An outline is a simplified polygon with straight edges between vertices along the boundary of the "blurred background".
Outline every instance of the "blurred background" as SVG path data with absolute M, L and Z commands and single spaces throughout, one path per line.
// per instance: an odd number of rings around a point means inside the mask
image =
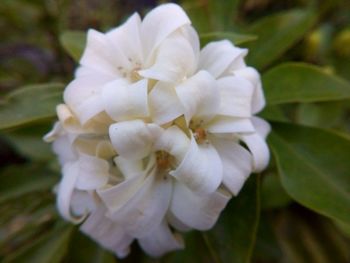
M 3 110 L 9 95 L 24 86 L 49 83 L 60 86 L 57 100 L 61 100 L 62 88 L 72 79 L 77 62 L 79 45 L 72 36 L 77 37 L 89 28 L 105 31 L 120 24 L 135 11 L 144 14 L 156 5 L 168 1 L 136 0 L 132 1 L 120 0 L 0 0 L 0 115 L 2 121 L 0 135 L 0 262 L 119 262 L 113 255 L 101 249 L 88 239 L 78 233 L 77 229 L 61 221 L 55 209 L 55 199 L 52 189 L 59 178 L 59 167 L 48 145 L 42 142 L 41 138 L 51 127 L 54 121 L 54 108 L 39 118 L 25 123 L 20 123 L 14 128 L 6 126 L 5 114 L 18 108 Z M 350 227 L 315 213 L 292 200 L 280 185 L 273 160 L 269 169 L 260 177 L 260 181 L 249 182 L 242 195 L 230 205 L 214 234 L 189 233 L 186 238 L 187 248 L 185 252 L 173 253 L 161 259 L 153 260 L 144 255 L 135 244 L 132 254 L 122 262 L 282 262 L 335 263 L 350 262 Z M 345 80 L 350 80 L 350 0 L 245 0 L 184 0 L 175 2 L 180 3 L 189 14 L 204 43 L 208 40 L 228 36 L 237 44 L 250 48 L 251 52 L 246 62 L 264 72 L 284 61 L 305 62 L 319 66 L 328 74 L 335 74 Z M 350 129 L 350 106 L 348 100 L 325 102 L 289 104 L 283 107 L 283 113 L 291 122 L 325 128 L 330 128 L 349 137 Z M 215 241 L 218 237 L 225 241 L 224 250 L 219 257 L 215 255 Z M 226 240 L 225 232 L 241 228 L 243 233 L 234 234 L 235 240 Z M 265 50 L 266 46 L 275 49 L 275 53 L 259 54 L 253 50 Z M 269 19 L 277 16 L 281 17 L 273 24 Z M 24 99 L 19 105 L 31 108 Z M 28 96 L 42 96 L 38 93 L 28 93 Z M 253 231 L 244 223 L 254 225 Z M 41 86 L 32 88 L 40 92 Z M 244 235 L 250 236 L 246 241 Z M 240 218 L 243 209 L 245 214 Z

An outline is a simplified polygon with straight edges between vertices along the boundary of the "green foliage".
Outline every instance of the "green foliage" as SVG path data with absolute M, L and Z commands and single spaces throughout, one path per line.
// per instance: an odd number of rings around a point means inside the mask
M 36 121 L 46 120 L 55 116 L 55 108 L 62 100 L 63 84 L 54 84 L 31 85 L 16 90 L 6 95 L 0 102 L 0 130 L 3 129 L 13 128 Z
M 315 102 L 348 99 L 350 98 L 350 83 L 338 77 L 326 72 L 320 68 L 311 65 L 300 63 L 284 63 L 266 72 L 263 76 L 263 84 L 266 98 L 269 104 L 276 104 L 298 102 Z
M 294 44 L 301 39 L 314 24 L 316 21 L 316 15 L 314 10 L 301 10 L 297 9 L 268 16 L 256 22 L 248 28 L 248 32 L 258 36 L 258 40 L 246 45 L 250 52 L 247 58 L 247 63 L 259 69 L 262 69 L 270 64 L 277 59 Z
M 86 42 L 86 35 L 84 32 L 80 31 L 66 31 L 62 33 L 60 37 L 60 41 L 64 49 L 71 55 L 74 60 L 78 62 L 83 52 Z
M 305 127 L 288 124 L 274 124 L 274 130 L 270 136 L 270 143 L 277 165 L 282 184 L 285 189 L 292 198 L 305 206 L 322 214 L 338 220 L 350 225 L 350 179 L 349 175 L 350 167 L 350 140 L 328 131 L 316 128 Z
M 202 46 L 209 41 L 225 39 L 249 49 L 246 64 L 260 69 L 267 105 L 259 115 L 271 122 L 272 131 L 267 140 L 273 156 L 268 169 L 259 175 L 252 175 L 238 196 L 232 199 L 213 229 L 204 233 L 193 231 L 185 235 L 186 249 L 168 254 L 160 259 L 151 259 L 135 248 L 129 257 L 120 262 L 223 262 L 301 262 L 349 262 L 350 228 L 350 50 L 350 7 L 346 0 L 298 1 L 259 0 L 255 1 L 225 0 L 181 0 L 200 36 Z M 62 101 L 63 88 L 73 76 L 74 68 L 82 55 L 86 41 L 86 30 L 91 27 L 103 31 L 121 22 L 138 7 L 136 2 L 128 1 L 52 1 L 4 0 L 0 6 L 0 27 L 2 34 L 0 55 L 0 262 L 88 262 L 111 263 L 120 261 L 79 232 L 77 228 L 62 222 L 56 211 L 53 189 L 59 178 L 59 167 L 48 145 L 42 141 L 43 135 L 51 129 L 55 115 L 55 106 Z

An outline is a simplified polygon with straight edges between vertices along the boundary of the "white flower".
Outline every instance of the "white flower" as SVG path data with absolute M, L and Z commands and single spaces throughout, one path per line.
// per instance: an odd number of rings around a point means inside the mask
M 135 239 L 147 253 L 153 256 L 160 256 L 167 252 L 185 247 L 180 232 L 192 229 L 207 230 L 213 226 L 232 195 L 237 195 L 251 172 L 261 172 L 269 162 L 269 153 L 265 140 L 270 128 L 267 122 L 253 115 L 264 107 L 265 102 L 259 74 L 255 69 L 246 66 L 244 60 L 247 50 L 236 47 L 227 40 L 213 42 L 200 49 L 198 36 L 184 11 L 176 4 L 165 4 L 154 9 L 141 21 L 139 14 L 134 14 L 122 25 L 105 33 L 89 30 L 87 44 L 74 80 L 67 87 L 64 93 L 64 104 L 57 106 L 58 121 L 44 140 L 53 142 L 53 150 L 58 156 L 62 169 L 62 179 L 57 188 L 57 204 L 62 217 L 75 223 L 81 223 L 81 230 L 104 247 L 122 258 L 129 253 L 129 246 Z

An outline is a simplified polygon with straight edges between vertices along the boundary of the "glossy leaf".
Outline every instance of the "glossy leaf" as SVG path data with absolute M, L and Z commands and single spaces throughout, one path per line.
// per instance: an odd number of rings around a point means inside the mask
M 282 185 L 291 197 L 303 205 L 321 214 L 341 221 L 350 225 L 350 140 L 329 131 L 317 128 L 306 127 L 289 124 L 273 124 L 273 131 L 269 137 L 269 142 L 275 157 Z
M 73 225 L 59 224 L 51 231 L 47 234 L 35 241 L 22 249 L 17 251 L 4 260 L 6 263 L 10 262 L 27 263 L 60 263 L 66 254 L 71 235 L 73 230 Z
M 298 9 L 268 16 L 256 22 L 248 29 L 248 33 L 259 36 L 257 40 L 246 45 L 250 51 L 247 57 L 247 64 L 248 64 L 261 69 L 268 65 L 274 61 L 295 43 L 300 40 L 303 36 L 314 24 L 316 20 L 315 14 L 310 10 L 303 10 Z
M 272 174 L 268 174 L 263 178 L 262 182 L 261 191 L 261 203 L 262 209 L 274 209 L 284 207 L 291 203 L 291 199 L 286 193 L 281 184 L 280 180 L 276 174 L 270 173 Z
M 16 198 L 18 198 L 26 194 L 34 192 L 49 190 L 54 186 L 58 179 L 58 177 L 53 174 L 41 164 L 39 163 L 31 165 L 22 165 L 12 166 L 6 169 L 1 173 L 0 178 L 0 203 Z
M 243 189 L 238 196 L 233 198 L 223 212 L 214 228 L 208 232 L 203 234 L 207 237 L 207 242 L 218 255 L 222 262 L 230 262 L 235 263 L 250 262 L 250 260 L 255 243 L 260 213 L 260 194 L 259 179 L 258 175 L 252 175 L 246 183 Z
M 62 102 L 63 84 L 53 83 L 51 84 L 31 85 L 16 90 L 8 94 L 0 103 L 0 130 L 3 129 L 13 128 L 36 121 L 44 120 L 55 116 L 55 111 L 56 105 Z
M 318 67 L 302 63 L 285 63 L 274 68 L 265 73 L 262 77 L 265 94 L 268 104 L 276 104 L 298 102 L 316 102 L 323 101 L 340 100 L 350 98 L 350 83 L 336 76 L 327 73 Z
M 66 31 L 61 34 L 60 39 L 61 44 L 66 51 L 70 54 L 75 61 L 78 62 L 84 50 L 86 43 L 86 33 L 81 31 Z
M 236 33 L 228 31 L 213 31 L 215 32 L 204 33 L 200 35 L 201 46 L 202 45 L 203 46 L 207 43 L 213 41 L 226 39 L 230 41 L 236 45 L 238 45 L 252 41 L 255 41 L 258 37 L 254 35 L 248 35 Z

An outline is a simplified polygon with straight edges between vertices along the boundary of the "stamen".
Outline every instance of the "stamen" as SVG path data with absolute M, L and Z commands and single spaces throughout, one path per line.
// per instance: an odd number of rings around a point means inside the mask
M 205 130 L 206 129 L 204 129 L 200 127 L 199 127 L 194 130 L 194 137 L 199 144 L 203 143 L 207 141 L 207 134 Z
M 157 153 L 156 151 L 156 156 L 157 168 L 161 171 L 169 171 L 172 167 L 173 162 L 173 158 L 169 153 L 162 151 L 158 151 Z

